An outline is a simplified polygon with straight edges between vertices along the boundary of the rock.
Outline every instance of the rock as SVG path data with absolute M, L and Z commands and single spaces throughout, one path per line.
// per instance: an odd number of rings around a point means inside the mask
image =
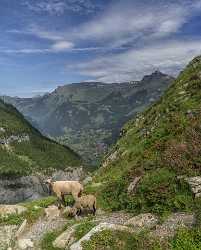
M 19 205 L 0 205 L 0 215 L 2 216 L 6 216 L 12 214 L 17 214 L 19 215 L 23 213 L 28 209 L 23 206 Z
M 158 217 L 150 213 L 144 213 L 146 214 L 141 214 L 134 217 L 133 217 L 124 223 L 125 226 L 129 225 L 133 227 L 134 229 L 138 230 L 147 229 L 151 229 L 158 224 Z
M 51 178 L 55 181 L 73 180 L 75 180 L 79 181 L 83 179 L 84 179 L 85 175 L 85 173 L 82 166 L 78 168 L 73 167 L 69 167 L 64 170 L 65 171 L 60 170 L 53 173 Z
M 127 190 L 128 194 L 130 194 L 134 193 L 139 182 L 141 178 L 141 176 L 137 176 L 139 177 L 135 177 L 134 179 L 129 185 Z
M 43 183 L 43 179 L 39 176 L 35 176 L 31 175 L 33 176 L 27 176 L 11 178 L 1 177 L 0 180 L 0 203 L 5 204 L 3 203 L 10 204 L 14 204 L 27 200 L 32 200 L 41 198 L 45 196 L 47 196 L 48 192 L 47 188 Z
M 16 238 L 19 238 L 24 232 L 26 228 L 27 224 L 27 220 L 25 219 L 19 228 L 16 233 Z
M 86 177 L 83 181 L 83 185 L 85 185 L 91 182 L 93 181 L 91 180 L 93 180 L 91 176 Z
M 6 225 L 4 226 L 0 226 L 0 249 L 5 249 L 9 247 L 10 247 L 10 245 L 14 237 L 17 230 L 17 226 L 15 225 Z
M 102 167 L 104 168 L 105 167 L 110 163 L 116 160 L 118 156 L 118 150 L 115 151 L 109 155 L 103 163 Z
M 179 176 L 178 179 L 182 179 L 186 181 L 189 185 L 193 194 L 195 195 L 195 199 L 196 198 L 201 196 L 201 177 L 199 176 L 193 177 L 189 177 Z
M 62 214 L 68 217 L 69 216 L 75 216 L 76 214 L 76 209 L 72 208 L 74 207 L 67 206 L 67 208 L 66 206 L 62 212 Z
M 60 211 L 57 206 L 53 205 L 50 206 L 46 208 L 45 209 L 45 215 L 49 218 L 55 218 L 60 216 Z
M 19 249 L 22 250 L 24 250 L 29 249 L 34 247 L 34 245 L 31 239 L 19 239 L 17 244 Z
M 176 233 L 179 228 L 184 227 L 191 228 L 195 223 L 195 218 L 194 214 L 182 213 L 176 213 L 171 215 L 170 215 L 168 219 L 161 225 L 157 226 L 155 231 L 151 232 L 150 235 L 156 237 L 160 238 L 171 237 Z
M 69 228 L 56 238 L 54 242 L 53 243 L 53 247 L 55 248 L 59 248 L 63 249 L 71 245 L 75 240 L 74 234 L 75 232 L 75 226 L 78 226 L 76 225 L 74 226 L 73 226 Z
M 0 204 L 14 204 L 19 203 L 25 201 L 29 201 L 39 199 L 48 195 L 49 194 L 48 189 L 48 187 L 44 184 L 44 180 L 50 178 L 54 180 L 80 180 L 84 179 L 85 175 L 85 173 L 82 167 L 78 168 L 75 168 L 69 167 L 64 171 L 55 171 L 52 176 L 44 176 L 40 174 L 32 175 L 28 176 L 8 178 L 4 177 L 0 177 Z
M 115 224 L 105 223 L 100 223 L 100 224 L 94 227 L 94 228 L 81 238 L 81 239 L 70 246 L 70 250 L 82 250 L 82 242 L 85 241 L 89 241 L 92 235 L 94 235 L 96 233 L 100 232 L 104 230 L 111 230 L 126 231 L 130 233 L 134 233 L 134 231 L 133 229 L 126 226 L 119 225 Z

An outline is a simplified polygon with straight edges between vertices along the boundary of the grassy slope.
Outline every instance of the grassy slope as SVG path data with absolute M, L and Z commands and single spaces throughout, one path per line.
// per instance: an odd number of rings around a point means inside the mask
M 0 127 L 5 129 L 5 132 L 0 131 L 0 138 L 7 138 L 12 135 L 21 135 L 25 134 L 30 136 L 30 141 L 18 142 L 12 142 L 9 147 L 5 147 L 4 145 L 0 145 L 0 175 L 25 175 L 35 171 L 48 171 L 54 169 L 62 169 L 68 166 L 79 166 L 81 163 L 80 157 L 70 149 L 62 146 L 44 137 L 26 121 L 22 115 L 12 106 L 4 103 L 0 100 Z
M 185 69 L 160 100 L 160 101 L 141 114 L 141 116 L 125 125 L 125 135 L 118 141 L 114 150 L 118 150 L 118 156 L 116 160 L 111 163 L 105 168 L 101 168 L 95 178 L 97 182 L 105 182 L 101 190 L 98 191 L 102 205 L 113 210 L 125 209 L 135 212 L 150 211 L 160 213 L 164 213 L 179 210 L 192 210 L 196 206 L 191 193 L 185 184 L 177 180 L 176 176 L 181 175 L 191 176 L 200 174 L 201 166 L 201 76 L 201 57 L 197 57 Z M 141 181 L 136 191 L 136 195 L 131 196 L 127 195 L 127 187 L 134 177 L 139 175 L 143 175 Z

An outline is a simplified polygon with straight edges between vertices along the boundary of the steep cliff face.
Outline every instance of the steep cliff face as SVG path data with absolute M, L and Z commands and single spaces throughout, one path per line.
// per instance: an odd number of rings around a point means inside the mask
M 104 186 L 100 193 L 104 204 L 113 209 L 126 209 L 134 211 L 149 211 L 160 212 L 191 209 L 194 203 L 193 196 L 186 185 L 179 176 L 184 175 L 185 177 L 199 175 L 201 170 L 201 65 L 201 57 L 195 58 L 179 76 L 158 102 L 149 108 L 135 119 L 128 122 L 123 128 L 124 134 L 117 143 L 109 157 L 105 161 L 102 168 L 98 172 L 96 179 L 98 181 L 104 182 Z M 133 191 L 133 195 L 128 193 L 128 186 L 139 177 L 141 178 Z
M 5 100 L 13 104 L 29 119 L 32 124 L 38 128 L 45 134 L 55 138 L 60 142 L 71 147 L 89 162 L 95 164 L 102 156 L 105 151 L 107 151 L 108 146 L 115 142 L 119 135 L 120 130 L 123 125 L 127 121 L 150 104 L 158 99 L 171 82 L 173 78 L 159 72 L 155 72 L 152 74 L 144 77 L 140 82 L 114 83 L 110 84 L 97 82 L 89 83 L 79 83 L 66 85 L 58 88 L 53 92 L 44 96 L 35 98 L 5 98 Z

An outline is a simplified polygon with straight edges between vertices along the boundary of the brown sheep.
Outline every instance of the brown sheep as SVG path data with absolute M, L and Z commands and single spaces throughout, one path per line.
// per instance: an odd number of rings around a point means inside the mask
M 51 179 L 47 179 L 45 183 L 49 185 L 49 189 L 56 195 L 60 204 L 59 205 L 60 209 L 61 208 L 61 204 L 62 202 L 64 206 L 66 205 L 65 202 L 65 195 L 72 194 L 74 200 L 77 200 L 81 195 L 83 191 L 83 186 L 77 181 L 57 181 L 53 182 Z
M 73 207 L 73 210 L 74 212 L 76 208 L 76 214 L 79 215 L 80 215 L 83 209 L 87 208 L 93 211 L 94 216 L 95 215 L 97 208 L 97 204 L 96 197 L 93 195 L 84 195 L 76 199 L 75 203 Z

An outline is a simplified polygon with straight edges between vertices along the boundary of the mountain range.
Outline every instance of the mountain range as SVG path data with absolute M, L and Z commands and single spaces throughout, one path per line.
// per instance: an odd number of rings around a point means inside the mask
M 36 127 L 45 135 L 55 139 L 59 142 L 68 146 L 83 157 L 85 161 L 93 165 L 97 164 L 103 155 L 108 149 L 109 145 L 113 144 L 119 136 L 121 128 L 131 117 L 133 118 L 136 114 L 142 111 L 152 103 L 158 100 L 174 79 L 173 78 L 156 70 L 153 74 L 145 76 L 141 81 L 118 83 L 86 82 L 76 83 L 60 86 L 52 92 L 39 97 L 27 98 L 10 97 L 6 96 L 3 97 L 4 101 L 11 103 Z

